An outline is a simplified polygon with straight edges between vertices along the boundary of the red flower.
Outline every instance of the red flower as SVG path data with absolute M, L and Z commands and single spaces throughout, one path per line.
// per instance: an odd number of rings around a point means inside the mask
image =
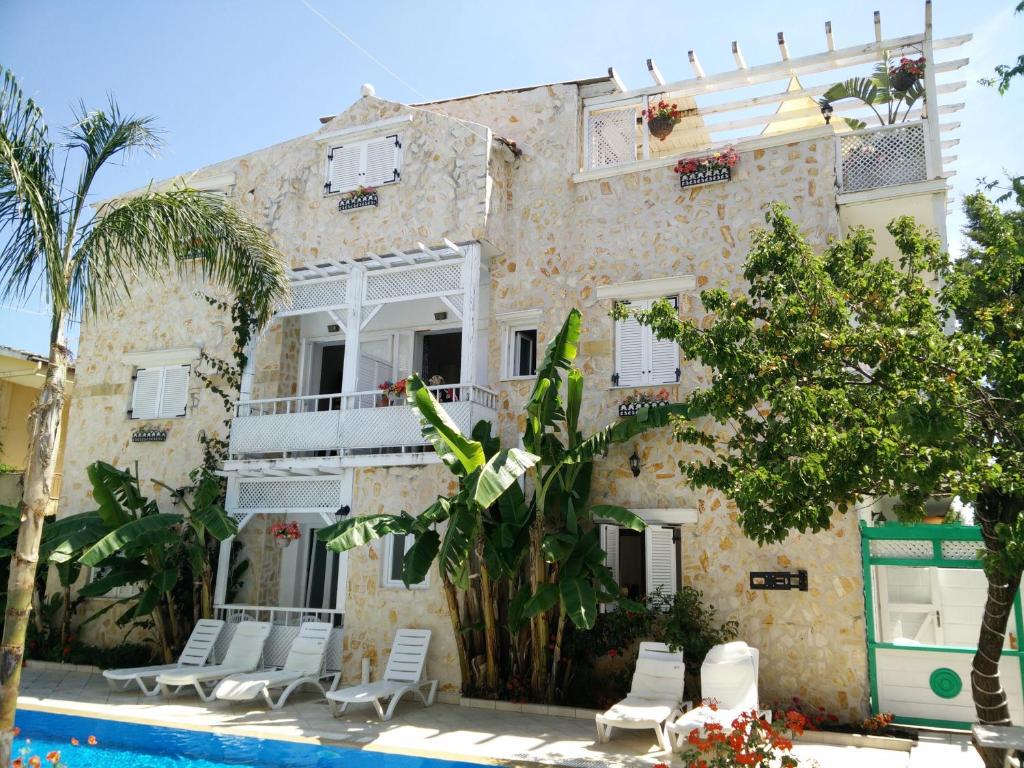
M 61 753 L 58 751 L 50 751 L 46 756 L 46 760 L 52 764 L 56 764 L 60 761 Z
M 617 656 L 617 650 L 614 648 L 607 650 L 607 655 L 613 658 Z
M 34 755 L 28 759 L 28 765 L 32 768 L 40 768 L 42 760 L 38 756 Z
M 70 740 L 71 745 L 76 746 L 80 745 L 79 744 L 79 740 L 77 738 L 73 737 Z
M 11 768 L 23 768 L 24 763 L 21 757 L 14 759 L 11 764 Z
M 94 735 L 90 735 L 87 740 L 88 744 L 92 746 L 94 746 L 98 743 L 96 738 Z

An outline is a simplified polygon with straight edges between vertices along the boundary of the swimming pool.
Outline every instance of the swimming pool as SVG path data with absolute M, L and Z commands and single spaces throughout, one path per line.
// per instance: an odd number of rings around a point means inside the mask
M 259 768 L 325 768 L 343 765 L 348 768 L 469 768 L 469 763 L 390 754 L 352 749 L 219 734 L 57 714 L 18 710 L 15 723 L 22 731 L 15 740 L 14 755 L 30 740 L 29 755 L 38 755 L 47 768 L 46 754 L 58 750 L 67 768 L 220 768 L 243 765 Z M 89 744 L 91 735 L 97 743 Z

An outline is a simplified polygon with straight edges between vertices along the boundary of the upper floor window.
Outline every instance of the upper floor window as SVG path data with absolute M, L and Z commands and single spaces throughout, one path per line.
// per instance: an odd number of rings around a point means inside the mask
M 625 387 L 644 386 L 677 383 L 680 376 L 678 344 L 673 340 L 659 340 L 651 329 L 638 323 L 632 312 L 649 309 L 657 299 L 621 301 L 631 312 L 627 319 L 615 322 L 614 344 L 615 370 L 612 379 L 614 385 Z M 664 298 L 678 309 L 678 296 L 669 296 Z
M 351 191 L 361 187 L 377 187 L 399 181 L 401 173 L 401 154 L 402 146 L 397 133 L 388 136 L 348 143 L 331 147 L 327 155 L 325 193 L 329 194 Z
M 190 365 L 173 365 L 169 366 L 138 368 L 135 372 L 130 415 L 131 419 L 150 419 L 180 417 L 186 415 L 190 370 Z

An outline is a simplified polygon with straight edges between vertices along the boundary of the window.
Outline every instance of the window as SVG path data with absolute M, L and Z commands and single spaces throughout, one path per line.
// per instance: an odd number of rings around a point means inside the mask
M 385 537 L 384 542 L 384 572 L 382 582 L 383 587 L 405 587 L 402 578 L 404 557 L 414 543 L 414 537 L 403 534 L 392 534 Z M 428 579 L 424 577 L 423 581 L 410 585 L 411 588 L 424 588 L 428 586 Z
M 190 371 L 190 365 L 174 365 L 172 366 L 138 368 L 135 373 L 131 407 L 129 414 L 132 419 L 174 418 L 184 416 L 186 412 Z
M 331 147 L 327 155 L 325 193 L 329 194 L 351 191 L 361 187 L 377 187 L 399 181 L 401 173 L 401 143 L 396 133 L 388 136 Z
M 629 387 L 676 383 L 680 375 L 678 346 L 674 340 L 661 340 L 656 338 L 651 329 L 640 324 L 632 314 L 636 311 L 649 309 L 657 299 L 622 301 L 630 311 L 630 316 L 625 320 L 615 322 L 614 342 L 615 346 L 615 370 L 612 376 L 614 386 Z M 665 299 L 678 309 L 678 297 L 670 296 Z
M 671 599 L 679 589 L 679 551 L 677 530 L 670 526 L 648 525 L 642 533 L 609 524 L 601 524 L 600 529 L 600 544 L 606 555 L 605 563 L 611 571 L 613 578 L 623 594 L 634 601 L 659 593 L 665 598 Z
M 541 309 L 514 311 L 498 315 L 497 319 L 501 325 L 501 340 L 502 346 L 501 379 L 527 378 L 536 376 L 538 344 L 538 328 L 541 317 Z

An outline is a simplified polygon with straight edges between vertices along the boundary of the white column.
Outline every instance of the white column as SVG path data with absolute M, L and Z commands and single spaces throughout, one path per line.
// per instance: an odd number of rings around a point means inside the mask
M 347 312 L 345 331 L 345 347 L 342 382 L 342 393 L 348 393 L 358 391 L 358 376 L 360 328 L 362 317 L 362 304 L 365 286 L 365 268 L 359 265 L 353 265 L 348 277 L 346 294 Z
M 477 383 L 477 372 L 476 368 L 478 337 L 480 262 L 480 246 L 478 242 L 463 246 L 465 254 L 462 270 L 463 297 L 460 383 L 471 384 Z
M 226 602 L 226 594 L 229 575 L 231 550 L 235 537 L 231 536 L 221 541 L 219 545 L 219 551 L 216 582 L 214 591 L 213 602 L 215 606 L 222 605 Z
M 927 155 L 929 174 L 930 178 L 939 178 L 942 174 L 941 140 L 939 120 L 939 109 L 935 71 L 936 63 L 934 59 L 932 17 L 932 6 L 930 0 L 926 0 L 925 13 L 925 27 L 923 45 L 923 53 L 926 63 L 924 75 L 924 84 L 926 108 L 927 142 Z

